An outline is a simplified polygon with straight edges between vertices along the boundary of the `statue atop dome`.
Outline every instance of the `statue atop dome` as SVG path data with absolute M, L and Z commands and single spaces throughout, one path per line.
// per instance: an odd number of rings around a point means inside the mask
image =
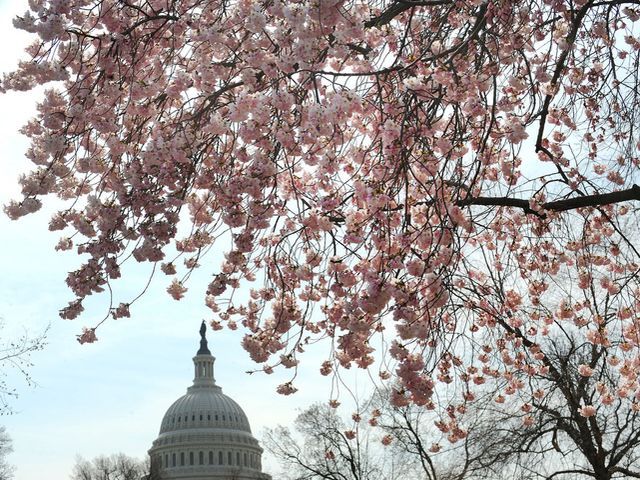
M 203 319 L 200 329 L 200 334 L 201 338 L 200 343 L 200 347 L 198 351 L 197 350 L 197 355 L 206 354 L 211 356 L 211 352 L 209 351 L 207 342 L 206 337 L 206 325 L 204 320 Z

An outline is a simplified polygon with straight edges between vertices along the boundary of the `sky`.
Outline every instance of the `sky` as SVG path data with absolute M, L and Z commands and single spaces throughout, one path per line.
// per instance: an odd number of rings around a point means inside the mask
M 0 210 L 0 318 L 5 323 L 0 332 L 0 344 L 24 334 L 37 335 L 49 327 L 46 347 L 32 356 L 33 366 L 29 371 L 37 385 L 29 387 L 20 374 L 11 371 L 8 382 L 19 390 L 19 397 L 11 401 L 14 413 L 0 418 L 13 440 L 14 451 L 7 460 L 17 467 L 15 480 L 68 479 L 78 456 L 88 458 L 122 452 L 142 459 L 157 435 L 163 414 L 191 383 L 193 372 L 192 357 L 198 349 L 200 321 L 212 319 L 211 313 L 203 303 L 204 292 L 217 263 L 215 252 L 205 260 L 212 268 L 204 267 L 189 279 L 189 291 L 183 300 L 176 302 L 165 292 L 170 280 L 162 275 L 156 276 L 145 295 L 131 307 L 131 318 L 106 322 L 97 332 L 99 342 L 80 346 L 75 339 L 84 326 L 93 326 L 102 319 L 108 307 L 107 295 L 88 298 L 82 317 L 72 321 L 60 320 L 57 312 L 73 298 L 65 283 L 65 275 L 79 266 L 80 260 L 73 252 L 60 253 L 53 250 L 59 235 L 46 230 L 50 215 L 55 209 L 55 200 L 50 198 L 40 212 L 12 222 Z M 301 409 L 336 396 L 329 379 L 319 375 L 319 366 L 326 357 L 328 345 L 319 345 L 305 354 L 294 385 L 300 390 L 290 397 L 275 393 L 276 385 L 289 380 L 290 371 L 277 371 L 272 375 L 244 373 L 257 368 L 240 345 L 242 331 L 209 331 L 209 346 L 216 358 L 216 380 L 223 390 L 243 407 L 258 440 L 265 428 L 291 424 Z M 0 94 L 0 205 L 19 197 L 18 176 L 31 168 L 23 153 L 28 149 L 27 140 L 17 132 L 33 115 L 40 92 Z M 11 22 L 15 15 L 24 13 L 28 0 L 0 0 L 0 73 L 13 70 L 31 36 L 14 29 Z M 149 265 L 128 265 L 114 288 L 119 301 L 135 297 L 148 279 Z M 351 396 L 365 400 L 372 388 L 365 372 L 354 370 L 341 374 L 351 391 L 341 387 L 340 401 L 345 405 L 344 414 L 352 404 Z M 537 178 L 552 166 L 535 161 L 523 165 L 523 172 Z M 262 460 L 267 472 L 278 478 L 277 464 L 267 456 Z M 531 136 L 523 145 L 532 145 L 535 139 Z
M 36 335 L 50 326 L 46 347 L 32 356 L 33 365 L 29 371 L 37 385 L 29 387 L 20 375 L 10 371 L 8 381 L 18 389 L 19 397 L 10 401 L 15 413 L 0 418 L 13 440 L 14 452 L 7 458 L 16 468 L 15 480 L 68 479 L 78 455 L 87 458 L 121 452 L 142 458 L 157 435 L 163 414 L 173 401 L 184 394 L 192 379 L 192 357 L 198 349 L 200 321 L 212 318 L 202 299 L 209 272 L 205 270 L 190 280 L 191 290 L 183 300 L 176 302 L 165 293 L 167 278 L 156 277 L 145 296 L 133 306 L 131 318 L 107 322 L 97 332 L 99 342 L 89 345 L 79 345 L 75 337 L 85 325 L 92 326 L 105 316 L 107 297 L 91 298 L 81 318 L 71 321 L 58 319 L 58 310 L 73 298 L 64 281 L 66 273 L 79 266 L 79 257 L 72 253 L 63 254 L 54 250 L 59 236 L 46 230 L 54 201 L 35 214 L 13 222 L 0 212 L 0 314 L 5 326 L 0 332 L 2 343 L 25 333 Z M 243 407 L 258 438 L 265 428 L 290 424 L 300 410 L 317 401 L 327 401 L 330 396 L 330 381 L 319 375 L 318 368 L 324 354 L 321 350 L 309 352 L 296 380 L 299 392 L 287 398 L 274 392 L 278 384 L 289 379 L 288 372 L 248 375 L 243 372 L 257 368 L 240 346 L 241 332 L 208 332 L 210 349 L 216 357 L 216 380 L 223 390 Z M 24 157 L 28 141 L 17 132 L 33 115 L 38 93 L 0 93 L 0 205 L 19 197 L 17 177 L 31 167 Z M 12 27 L 12 18 L 26 10 L 27 0 L 0 0 L 0 72 L 10 71 L 17 63 L 31 36 Z M 127 295 L 135 294 L 146 282 L 149 268 L 133 267 L 125 271 L 125 278 L 117 286 L 118 292 Z M 273 474 L 277 472 L 276 463 L 266 457 L 265 470 Z

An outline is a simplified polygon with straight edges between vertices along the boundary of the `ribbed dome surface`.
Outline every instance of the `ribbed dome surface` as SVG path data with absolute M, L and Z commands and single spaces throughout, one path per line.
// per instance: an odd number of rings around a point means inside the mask
M 217 386 L 212 388 L 204 388 L 189 392 L 175 401 L 167 411 L 161 425 L 160 433 L 185 429 L 198 428 L 216 428 L 247 431 L 251 432 L 249 423 L 246 415 L 240 406 L 231 398 L 223 394 Z

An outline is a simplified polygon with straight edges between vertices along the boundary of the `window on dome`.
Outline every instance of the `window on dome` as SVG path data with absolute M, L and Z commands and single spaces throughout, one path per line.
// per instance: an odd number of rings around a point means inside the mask
M 200 421 L 204 420 L 203 419 L 203 417 L 202 413 L 199 417 Z
M 209 463 L 211 466 L 214 462 L 214 456 L 213 451 L 209 451 Z
M 176 465 L 176 453 L 173 453 L 172 456 L 172 467 L 175 467 Z
M 180 465 L 183 466 L 185 465 L 185 456 L 184 452 L 181 452 L 180 457 Z
M 194 452 L 189 452 L 189 463 L 190 465 L 194 465 Z
M 211 416 L 209 413 L 207 416 L 207 420 L 210 421 L 211 420 Z
M 243 453 L 245 454 L 243 455 L 244 465 L 245 467 L 248 466 L 248 462 L 247 453 Z
M 228 452 L 227 456 L 228 464 L 228 465 L 232 465 L 233 463 L 232 452 Z
M 199 464 L 202 465 L 204 464 L 204 452 L 200 451 L 199 454 Z
M 178 417 L 177 421 L 178 419 L 178 422 L 181 422 L 181 417 Z
M 220 451 L 218 453 L 218 463 L 219 465 L 223 465 L 223 453 L 224 452 Z
M 168 454 L 165 454 L 164 459 L 164 468 L 169 467 L 169 458 Z
M 195 415 L 192 415 L 192 421 L 195 421 Z
M 236 452 L 236 465 L 241 465 L 241 463 L 240 452 Z
M 226 417 L 224 413 L 222 416 L 222 421 L 226 421 Z
M 218 415 L 216 413 L 215 417 L 215 420 L 218 421 Z
M 188 418 L 187 414 L 186 416 L 185 414 L 184 421 L 187 422 Z

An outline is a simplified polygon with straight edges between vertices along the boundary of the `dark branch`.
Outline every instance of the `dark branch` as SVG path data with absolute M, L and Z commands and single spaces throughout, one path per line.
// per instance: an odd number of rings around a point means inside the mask
M 395 17 L 412 8 L 422 6 L 439 6 L 451 4 L 452 0 L 438 0 L 416 1 L 403 1 L 401 0 L 393 4 L 378 16 L 373 18 L 364 23 L 366 28 L 377 27 L 383 26 L 391 22 Z
M 587 207 L 597 207 L 605 205 L 619 203 L 632 200 L 640 200 L 640 187 L 634 184 L 631 188 L 624 190 L 608 193 L 601 194 L 587 195 L 548 202 L 541 205 L 543 210 L 559 212 Z M 532 209 L 528 200 L 508 197 L 468 197 L 457 202 L 458 206 L 467 206 L 474 205 L 514 207 L 523 209 L 526 214 L 544 215 Z
M 621 473 L 629 477 L 636 478 L 640 478 L 640 472 L 635 472 L 623 467 L 616 467 L 612 470 L 616 473 Z

